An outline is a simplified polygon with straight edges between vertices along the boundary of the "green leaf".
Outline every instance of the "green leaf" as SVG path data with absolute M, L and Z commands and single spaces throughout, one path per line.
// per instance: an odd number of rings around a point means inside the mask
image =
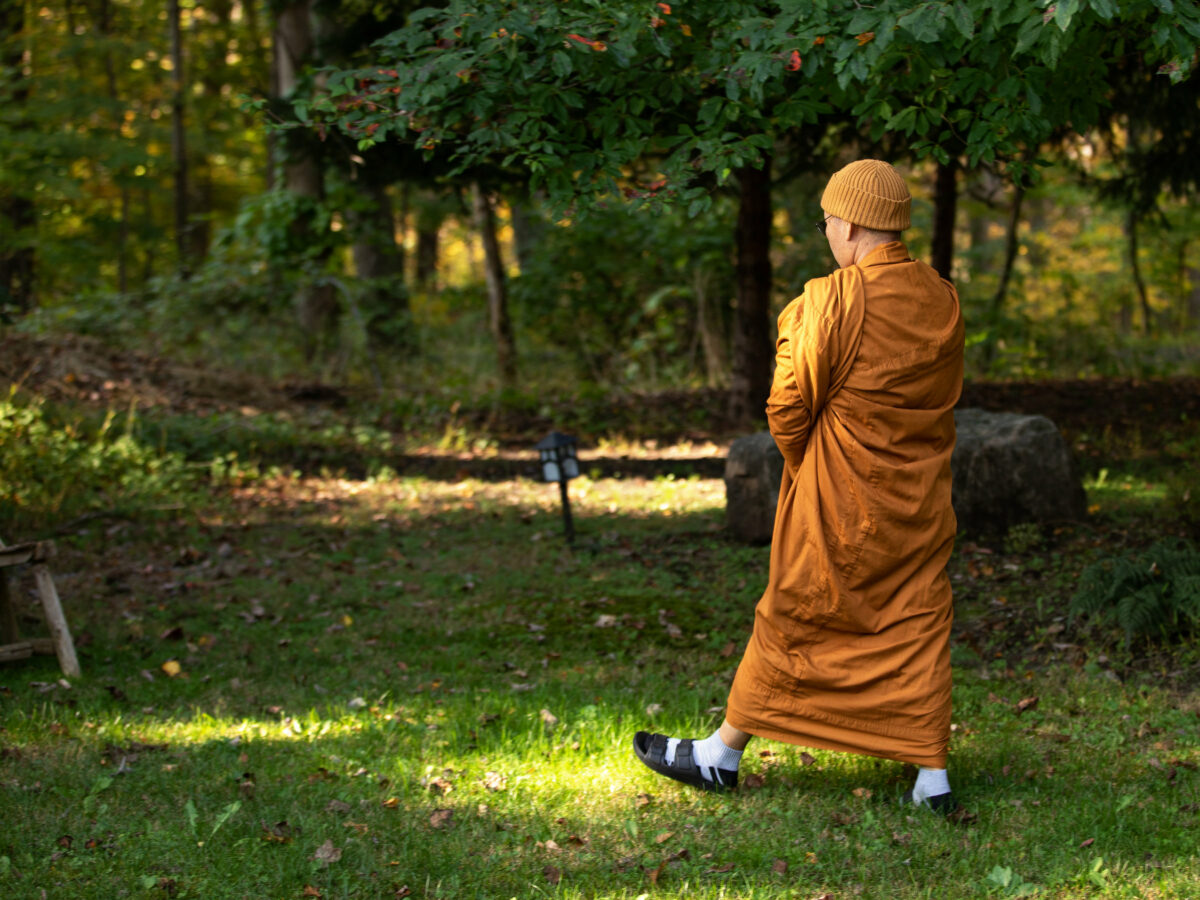
M 965 2 L 957 2 L 950 8 L 951 16 L 955 25 L 964 38 L 970 39 L 974 31 L 974 20 L 970 10 Z
M 190 831 L 194 837 L 196 834 L 196 827 L 198 816 L 194 801 L 190 798 L 186 802 L 184 810 L 189 824 Z
M 1111 20 L 1116 13 L 1116 8 L 1112 0 L 1091 0 L 1090 6 L 1102 20 L 1107 21 Z
M 1055 21 L 1061 31 L 1065 32 L 1068 28 L 1073 17 L 1078 12 L 1080 0 L 1060 0 L 1055 9 Z
M 1035 13 L 1028 17 L 1019 30 L 1016 45 L 1014 49 L 1014 55 L 1020 54 L 1031 48 L 1042 34 L 1043 23 L 1039 14 Z
M 226 806 L 218 816 L 215 821 L 209 836 L 210 840 L 219 830 L 241 807 L 241 800 L 235 800 Z
M 551 54 L 551 67 L 554 73 L 561 78 L 566 78 L 573 72 L 573 65 L 569 55 L 565 52 L 560 50 Z

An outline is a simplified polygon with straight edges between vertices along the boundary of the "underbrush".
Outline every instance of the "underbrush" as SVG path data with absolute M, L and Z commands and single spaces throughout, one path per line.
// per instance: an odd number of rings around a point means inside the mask
M 43 400 L 17 401 L 15 390 L 0 405 L 0 529 L 12 540 L 82 516 L 98 513 L 129 515 L 165 506 L 177 510 L 192 495 L 199 481 L 179 453 L 167 452 L 137 439 L 133 411 L 122 417 L 111 411 L 98 422 L 49 407 Z

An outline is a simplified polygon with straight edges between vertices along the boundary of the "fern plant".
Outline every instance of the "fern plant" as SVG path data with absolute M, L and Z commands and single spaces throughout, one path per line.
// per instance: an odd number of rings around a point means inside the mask
M 1124 631 L 1127 646 L 1138 638 L 1160 637 L 1168 639 L 1186 636 L 1200 625 L 1200 552 L 1185 541 L 1163 540 L 1133 558 L 1121 557 L 1102 560 L 1084 570 L 1070 607 L 1072 617 L 1086 616 L 1102 623 L 1119 627 Z

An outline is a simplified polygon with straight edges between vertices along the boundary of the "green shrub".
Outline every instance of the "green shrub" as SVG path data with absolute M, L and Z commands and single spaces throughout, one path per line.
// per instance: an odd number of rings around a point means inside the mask
M 13 390 L 0 404 L 0 528 L 5 539 L 14 540 L 51 527 L 57 521 L 99 511 L 131 511 L 158 504 L 188 488 L 195 478 L 178 454 L 164 453 L 137 440 L 132 433 L 135 417 L 131 409 L 123 427 L 117 427 L 117 415 L 111 411 L 99 424 L 83 421 L 57 421 L 42 400 L 21 403 Z
M 1119 557 L 1102 560 L 1088 567 L 1081 576 L 1079 587 L 1071 602 L 1071 616 L 1086 616 L 1107 625 L 1116 626 L 1124 631 L 1127 645 L 1139 638 L 1151 639 L 1157 637 L 1168 639 L 1184 637 L 1194 631 L 1200 622 L 1200 553 L 1187 541 L 1159 541 L 1135 558 Z

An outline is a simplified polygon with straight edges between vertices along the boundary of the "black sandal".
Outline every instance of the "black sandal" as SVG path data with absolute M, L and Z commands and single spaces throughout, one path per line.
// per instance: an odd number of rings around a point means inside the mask
M 937 814 L 945 816 L 953 813 L 960 808 L 958 803 L 951 792 L 929 797 L 919 803 L 914 800 L 911 789 L 902 796 L 902 804 L 911 805 L 926 806 Z
M 655 772 L 694 787 L 713 792 L 721 792 L 735 789 L 737 785 L 737 771 L 705 766 L 709 777 L 693 761 L 692 739 L 682 739 L 677 746 L 673 761 L 668 765 L 664 760 L 669 736 L 640 731 L 635 734 L 633 741 L 634 752 L 638 759 Z

